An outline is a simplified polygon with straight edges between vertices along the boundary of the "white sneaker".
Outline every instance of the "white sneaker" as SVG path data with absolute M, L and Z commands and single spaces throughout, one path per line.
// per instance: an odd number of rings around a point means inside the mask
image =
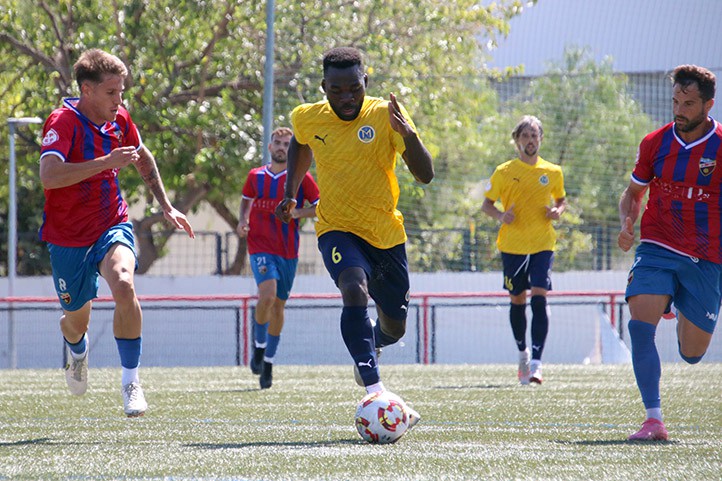
M 408 404 L 405 404 L 406 411 L 408 416 L 408 427 L 409 431 L 411 429 L 420 421 L 421 417 L 418 412 L 408 406 Z
M 518 377 L 520 384 L 525 385 L 529 384 L 530 380 L 531 373 L 530 360 L 530 352 L 528 348 L 519 353 L 519 358 Z
M 531 371 L 530 382 L 537 384 L 542 384 L 543 380 L 542 373 L 542 366 L 541 361 L 537 360 L 533 360 L 531 364 Z
M 132 382 L 122 387 L 121 392 L 124 404 L 124 412 L 129 417 L 135 417 L 142 416 L 147 409 L 147 405 L 141 385 L 136 382 Z
M 82 395 L 86 392 L 88 383 L 88 351 L 80 361 L 73 358 L 71 350 L 66 346 L 66 353 L 67 363 L 65 367 L 65 372 L 66 382 L 71 393 L 72 394 L 78 396 Z

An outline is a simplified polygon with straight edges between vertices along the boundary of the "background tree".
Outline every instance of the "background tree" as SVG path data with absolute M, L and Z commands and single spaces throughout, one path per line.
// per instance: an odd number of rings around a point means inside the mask
M 503 114 L 496 117 L 488 125 L 498 140 L 490 155 L 484 158 L 487 179 L 497 164 L 518 156 L 509 134 L 518 120 L 527 113 L 539 117 L 544 127 L 544 139 L 540 153 L 543 158 L 563 167 L 569 208 L 560 223 L 558 248 L 554 266 L 563 271 L 579 265 L 579 260 L 598 247 L 595 241 L 615 235 L 619 230 L 618 209 L 619 197 L 628 183 L 639 143 L 645 134 L 654 129 L 654 124 L 631 95 L 627 76 L 614 72 L 611 58 L 596 63 L 587 48 L 569 47 L 560 61 L 551 64 L 546 74 L 534 79 L 502 108 Z M 469 203 L 469 213 L 480 227 L 478 242 L 479 253 L 477 257 L 484 261 L 483 266 L 496 265 L 495 260 L 482 254 L 494 251 L 497 224 L 484 215 L 474 211 L 478 204 L 476 200 Z M 608 254 L 619 260 L 611 259 L 613 264 L 628 265 L 622 253 L 615 248 Z
M 0 7 L 0 52 L 5 60 L 0 67 L 0 114 L 7 116 L 36 115 L 44 118 L 65 97 L 77 94 L 72 79 L 72 65 L 82 51 L 93 46 L 111 51 L 125 61 L 130 71 L 125 98 L 134 120 L 139 123 L 145 144 L 156 154 L 161 174 L 174 203 L 180 210 L 194 212 L 205 202 L 212 206 L 233 231 L 242 183 L 249 169 L 260 163 L 262 130 L 261 124 L 265 28 L 264 2 L 160 0 L 97 0 L 48 2 L 35 0 L 6 0 Z M 481 36 L 492 40 L 508 31 L 507 19 L 520 11 L 522 1 L 506 0 L 484 7 L 474 0 L 441 3 L 434 0 L 421 0 L 412 4 L 398 0 L 276 2 L 276 99 L 277 125 L 288 124 L 288 112 L 299 102 L 320 100 L 321 54 L 333 46 L 354 45 L 365 52 L 372 83 L 368 93 L 384 97 L 394 90 L 412 114 L 436 158 L 439 177 L 453 176 L 475 161 L 482 145 L 477 119 L 493 112 L 492 93 L 483 81 L 485 49 L 476 39 Z M 141 274 L 161 255 L 173 230 L 165 223 L 136 172 L 123 168 L 121 181 L 128 203 L 145 203 L 144 216 L 133 219 L 139 244 Z M 27 136 L 19 147 L 19 193 L 25 202 L 18 227 L 23 232 L 38 231 L 42 209 L 42 191 L 37 176 L 37 137 Z M 434 224 L 445 212 L 437 212 L 443 186 L 429 195 L 407 179 L 401 166 L 404 196 L 414 201 L 404 207 L 413 230 Z M 239 272 L 245 255 L 245 244 L 241 241 L 230 272 Z M 22 242 L 39 253 L 38 269 L 47 264 L 45 249 Z M 7 195 L 1 195 L 0 212 L 7 212 Z M 20 274 L 38 273 L 23 262 Z M 6 125 L 0 126 L 0 135 L 7 139 Z

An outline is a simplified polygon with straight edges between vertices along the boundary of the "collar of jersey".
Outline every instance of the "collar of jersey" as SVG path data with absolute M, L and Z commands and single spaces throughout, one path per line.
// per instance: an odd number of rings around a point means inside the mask
M 80 98 L 74 97 L 76 98 L 65 98 L 63 101 L 63 105 L 67 108 L 73 111 L 79 117 L 84 121 L 96 127 L 100 132 L 105 133 L 109 131 L 113 130 L 113 123 L 105 122 L 101 125 L 96 124 L 78 110 L 76 106 Z
M 286 169 L 285 169 L 280 172 L 276 174 L 273 173 L 270 168 L 270 163 L 265 165 L 265 173 L 273 178 L 278 178 L 286 173 Z
M 708 132 L 704 136 L 697 140 L 688 144 L 683 141 L 677 134 L 676 129 L 676 124 L 674 125 L 672 130 L 675 138 L 680 145 L 682 145 L 685 150 L 689 150 L 697 145 L 706 141 L 714 134 L 717 128 L 717 121 L 710 116 L 710 120 L 712 120 L 712 126 Z

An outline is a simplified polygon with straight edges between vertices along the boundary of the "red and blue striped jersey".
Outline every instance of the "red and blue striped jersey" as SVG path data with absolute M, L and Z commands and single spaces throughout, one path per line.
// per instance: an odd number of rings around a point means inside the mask
M 722 247 L 720 243 L 721 223 L 720 185 L 722 181 L 722 127 L 713 119 L 713 127 L 702 138 L 687 144 L 677 135 L 673 122 L 647 135 L 640 144 L 635 167 L 632 174 L 632 181 L 640 185 L 649 186 L 649 196 L 641 221 L 641 241 L 657 244 L 678 253 L 722 264 Z
M 54 189 L 45 189 L 45 202 L 42 225 L 39 234 L 41 240 L 67 247 L 81 247 L 93 245 L 104 231 L 128 219 L 127 205 L 121 194 L 118 179 L 118 169 L 108 169 L 73 185 Z M 127 110 L 120 106 L 115 121 L 97 125 L 76 109 L 77 98 L 64 99 L 62 107 L 53 111 L 44 123 L 41 157 L 52 154 L 57 156 L 67 163 L 91 162 L 110 153 L 116 147 L 133 146 L 140 150 L 142 143 L 141 138 Z
M 286 259 L 293 259 L 298 258 L 299 243 L 299 219 L 293 219 L 287 224 L 279 220 L 275 215 L 276 206 L 284 199 L 284 187 L 287 174 L 286 170 L 274 175 L 267 165 L 252 169 L 249 173 L 242 191 L 243 198 L 254 200 L 249 215 L 249 230 L 247 240 L 249 254 L 263 253 L 281 256 Z M 305 202 L 316 204 L 319 199 L 319 188 L 310 173 L 306 173 L 303 179 L 296 198 L 298 208 L 303 207 Z

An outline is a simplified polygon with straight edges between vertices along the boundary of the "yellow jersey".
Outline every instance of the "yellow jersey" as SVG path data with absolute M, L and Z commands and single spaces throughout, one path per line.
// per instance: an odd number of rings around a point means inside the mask
M 320 194 L 316 212 L 318 220 L 315 225 L 317 237 L 329 231 L 340 231 L 353 233 L 377 248 L 387 249 L 403 243 L 407 240 L 403 222 L 403 216 L 398 210 L 399 187 L 395 171 L 397 156 L 405 151 L 403 137 L 391 128 L 387 100 L 366 96 L 358 117 L 351 121 L 344 121 L 335 114 L 327 101 L 299 105 L 291 112 L 291 123 L 297 143 L 311 146 L 316 164 L 316 178 Z M 401 111 L 412 128 L 416 130 L 406 110 L 401 106 Z
M 519 159 L 511 160 L 500 165 L 496 168 L 489 182 L 485 195 L 491 201 L 501 200 L 504 212 L 513 204 L 514 221 L 509 224 L 502 223 L 498 233 L 497 246 L 500 251 L 509 254 L 532 254 L 548 250 L 554 250 L 556 243 L 556 233 L 552 224 L 552 220 L 546 217 L 546 207 L 551 205 L 552 200 L 556 201 L 566 197 L 562 168 L 539 157 L 535 165 L 530 165 Z

